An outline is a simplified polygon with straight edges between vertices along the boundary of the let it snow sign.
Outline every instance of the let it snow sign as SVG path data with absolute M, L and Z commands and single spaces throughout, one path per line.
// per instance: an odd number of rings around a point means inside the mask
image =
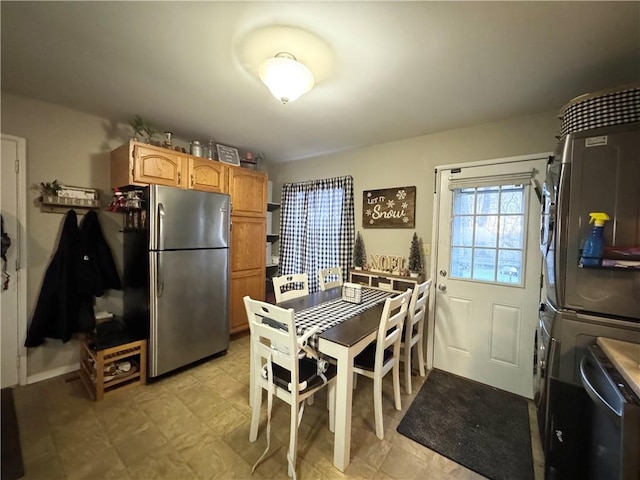
M 363 191 L 363 210 L 362 214 L 363 224 L 363 228 L 415 228 L 415 210 L 416 186 L 409 186 L 407 187 L 402 187 Z

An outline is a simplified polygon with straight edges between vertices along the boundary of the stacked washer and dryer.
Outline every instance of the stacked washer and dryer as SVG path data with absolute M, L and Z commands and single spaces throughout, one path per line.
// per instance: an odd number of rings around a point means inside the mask
M 596 342 L 597 337 L 606 337 L 640 344 L 640 266 L 635 266 L 640 244 L 640 83 L 619 88 L 581 96 L 568 103 L 561 111 L 561 135 L 556 151 L 549 161 L 543 192 L 541 231 L 541 247 L 544 261 L 545 299 L 541 304 L 534 362 L 534 373 L 539 424 L 545 457 L 545 478 L 590 478 L 588 442 L 584 441 L 589 435 L 589 399 L 581 383 L 579 364 L 588 347 Z M 589 212 L 606 212 L 611 219 L 604 227 L 605 256 L 612 258 L 603 266 L 584 268 L 579 265 L 582 246 L 593 225 L 589 225 Z

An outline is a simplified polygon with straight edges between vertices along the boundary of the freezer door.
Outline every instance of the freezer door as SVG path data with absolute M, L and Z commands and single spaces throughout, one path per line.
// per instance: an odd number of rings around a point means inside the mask
M 150 269 L 151 317 L 149 351 L 149 376 L 154 377 L 186 365 L 203 358 L 226 350 L 229 344 L 228 269 L 228 249 L 210 249 L 204 250 L 149 252 Z
M 149 200 L 148 211 L 150 234 L 150 250 L 166 250 L 228 247 L 230 224 L 230 197 L 225 194 L 209 193 L 156 185 L 149 187 Z

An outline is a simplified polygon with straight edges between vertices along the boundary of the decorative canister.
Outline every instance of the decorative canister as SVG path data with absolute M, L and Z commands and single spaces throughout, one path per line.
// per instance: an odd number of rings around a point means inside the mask
M 202 146 L 199 141 L 195 140 L 190 143 L 190 151 L 191 155 L 197 156 L 200 157 L 202 156 Z
M 173 133 L 169 131 L 165 131 L 167 132 L 164 132 L 164 139 L 162 143 L 162 147 L 166 148 L 170 148 L 173 146 L 172 143 L 172 139 Z

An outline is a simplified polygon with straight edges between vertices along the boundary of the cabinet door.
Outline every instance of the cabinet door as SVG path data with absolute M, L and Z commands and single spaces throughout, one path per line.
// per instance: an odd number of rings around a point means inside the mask
M 266 174 L 238 167 L 229 167 L 229 188 L 228 192 L 231 196 L 232 202 L 232 215 L 238 215 L 265 217 L 266 213 L 267 197 L 267 178 Z
M 263 268 L 258 270 L 251 270 L 233 273 L 231 275 L 231 285 L 230 292 L 231 296 L 230 303 L 230 330 L 231 334 L 249 330 L 246 313 L 243 301 L 243 297 L 247 295 L 256 300 L 264 301 L 265 295 L 265 272 Z
M 182 187 L 182 166 L 183 158 L 179 155 L 165 149 L 136 145 L 134 151 L 133 181 L 140 183 L 154 184 L 178 187 Z
M 231 239 L 231 271 L 234 272 L 261 269 L 264 274 L 265 262 L 265 219 L 254 217 L 242 217 L 232 216 Z
M 210 160 L 195 158 L 189 158 L 189 176 L 188 180 L 190 189 L 219 193 L 226 193 L 226 167 L 218 162 Z

